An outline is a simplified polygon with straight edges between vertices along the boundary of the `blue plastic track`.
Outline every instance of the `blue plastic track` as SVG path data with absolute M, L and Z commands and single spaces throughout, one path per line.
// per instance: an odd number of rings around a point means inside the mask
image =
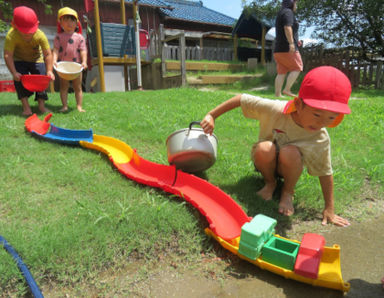
M 72 145 L 79 145 L 79 141 L 86 141 L 92 143 L 93 141 L 93 133 L 92 129 L 86 130 L 74 130 L 61 128 L 51 124 L 49 132 L 45 134 L 40 134 L 34 131 L 31 132 L 35 134 L 40 137 L 53 142 Z
M 10 244 L 0 235 L 0 243 L 4 248 L 13 258 L 16 262 L 19 269 L 21 271 L 25 278 L 30 288 L 32 294 L 37 298 L 44 298 L 38 286 L 32 276 L 26 265 L 23 262 L 21 258 Z

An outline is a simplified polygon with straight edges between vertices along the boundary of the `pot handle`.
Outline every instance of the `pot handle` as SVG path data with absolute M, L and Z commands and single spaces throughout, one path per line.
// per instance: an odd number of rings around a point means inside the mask
M 190 130 L 191 130 L 193 125 L 200 125 L 200 121 L 193 121 L 189 124 L 189 128 L 186 135 L 188 136 L 190 132 Z
M 200 125 L 200 122 L 202 121 L 192 121 L 189 125 L 189 130 L 191 130 L 193 125 Z

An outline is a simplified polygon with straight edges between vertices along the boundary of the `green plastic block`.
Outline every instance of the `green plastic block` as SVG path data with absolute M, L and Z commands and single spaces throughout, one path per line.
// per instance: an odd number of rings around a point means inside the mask
M 261 214 L 259 214 L 253 218 L 251 222 L 245 223 L 242 228 L 239 246 L 239 253 L 253 260 L 255 260 L 261 254 L 261 250 L 265 242 L 273 235 L 276 224 L 276 220 Z
M 262 248 L 262 260 L 280 267 L 285 268 L 289 270 L 293 270 L 300 244 L 273 236 L 269 240 Z
M 255 260 L 259 257 L 261 253 L 261 249 L 262 245 L 257 247 L 250 245 L 244 242 L 240 242 L 239 247 L 239 253 L 247 257 L 252 260 Z

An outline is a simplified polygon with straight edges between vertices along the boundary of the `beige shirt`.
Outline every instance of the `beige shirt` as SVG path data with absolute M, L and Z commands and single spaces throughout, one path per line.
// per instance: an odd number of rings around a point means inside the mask
M 293 120 L 290 114 L 284 114 L 283 111 L 287 101 L 273 100 L 263 98 L 246 94 L 241 95 L 241 107 L 245 117 L 259 120 L 260 129 L 258 142 L 265 141 L 270 141 L 274 142 L 281 148 L 287 145 L 294 145 L 299 149 L 302 155 L 304 165 L 306 166 L 309 174 L 315 176 L 322 176 L 331 175 L 332 171 L 330 149 L 330 139 L 325 127 L 318 131 L 310 132 L 297 125 Z

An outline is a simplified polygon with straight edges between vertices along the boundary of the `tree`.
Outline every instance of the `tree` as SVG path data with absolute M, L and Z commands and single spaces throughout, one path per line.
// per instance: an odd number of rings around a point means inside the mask
M 10 0 L 0 0 L 0 9 L 1 13 L 0 18 L 0 32 L 2 32 L 6 31 L 9 27 L 9 23 L 11 22 L 12 18 L 13 8 Z M 47 2 L 50 0 L 36 0 L 36 2 L 38 2 L 44 5 L 45 7 L 45 11 L 48 15 L 52 13 L 52 6 Z M 28 6 L 28 3 L 24 5 Z
M 316 28 L 314 37 L 320 38 L 326 42 L 331 43 L 337 46 L 352 46 L 361 48 L 365 57 L 370 53 L 377 53 L 384 57 L 384 4 L 383 0 L 327 0 L 323 1 L 303 0 L 298 1 L 298 16 L 305 20 L 308 25 L 314 25 Z
M 281 3 L 279 1 L 265 0 L 255 0 L 246 5 L 244 1 L 243 0 L 243 5 L 245 13 L 254 14 L 259 19 L 266 19 L 273 20 L 275 19 L 277 14 L 281 7 Z
M 352 46 L 361 48 L 366 59 L 368 53 L 376 53 L 384 57 L 384 4 L 383 0 L 324 0 L 320 1 L 308 0 L 299 0 L 296 14 L 301 23 L 305 22 L 306 26 L 314 26 L 315 28 L 312 34 L 313 38 L 323 40 L 325 43 L 334 45 L 339 47 Z M 247 8 L 252 10 L 259 9 L 261 13 L 273 13 L 277 7 L 281 6 L 281 1 L 265 0 L 254 0 Z
M 0 19 L 0 32 L 6 31 L 7 29 L 7 24 L 6 22 L 11 20 L 12 16 L 12 8 L 10 2 L 9 2 L 5 0 L 0 0 L 0 10 L 2 15 Z

